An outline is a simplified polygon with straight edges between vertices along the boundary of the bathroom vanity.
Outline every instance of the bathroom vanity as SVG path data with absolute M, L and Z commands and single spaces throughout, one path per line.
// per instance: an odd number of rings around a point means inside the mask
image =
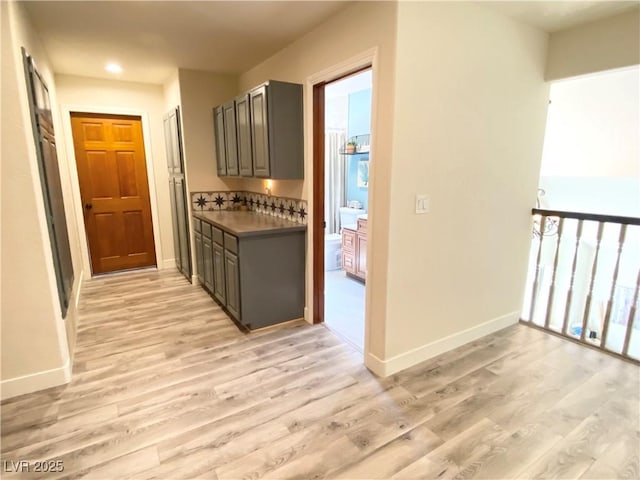
M 345 226 L 342 230 L 342 268 L 348 276 L 365 282 L 366 278 L 366 255 L 367 233 L 367 218 L 358 218 L 355 226 Z
M 195 213 L 193 219 L 196 261 L 199 283 L 227 312 L 235 322 L 244 328 L 251 330 L 303 317 L 305 297 L 305 247 L 306 225 L 295 223 L 285 219 L 249 212 L 221 211 Z

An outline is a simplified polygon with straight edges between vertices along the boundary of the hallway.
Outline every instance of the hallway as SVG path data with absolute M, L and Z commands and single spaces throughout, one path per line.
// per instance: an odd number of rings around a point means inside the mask
M 201 478 L 220 479 L 243 478 L 448 478 L 458 475 L 479 478 L 552 477 L 591 478 L 637 478 L 640 441 L 638 404 L 640 384 L 638 367 L 518 324 L 385 379 L 377 379 L 361 364 L 361 356 L 321 326 L 309 326 L 302 322 L 244 335 L 200 288 L 193 287 L 177 273 L 148 271 L 91 280 L 84 285 L 72 383 L 68 385 L 8 400 L 2 403 L 2 461 L 62 459 L 64 472 L 46 474 L 46 478 L 151 479 Z M 37 478 L 37 474 L 10 474 L 4 461 L 3 478 Z

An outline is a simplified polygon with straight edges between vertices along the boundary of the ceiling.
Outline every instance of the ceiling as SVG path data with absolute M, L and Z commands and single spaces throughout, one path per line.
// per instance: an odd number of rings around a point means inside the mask
M 554 32 L 618 14 L 640 6 L 640 1 L 588 0 L 557 0 L 555 1 L 504 1 L 484 2 L 484 4 L 499 10 L 504 14 L 517 20 L 548 32 Z
M 239 74 L 256 65 L 352 3 L 345 1 L 185 1 L 25 1 L 25 6 L 45 45 L 54 69 L 58 73 L 159 84 L 164 82 L 177 67 Z M 639 1 L 618 1 L 560 0 L 556 1 L 498 1 L 482 3 L 524 23 L 552 32 L 620 13 L 640 5 Z M 125 71 L 115 75 L 104 70 L 107 62 L 119 63 Z
M 29 1 L 24 3 L 30 17 L 44 44 L 54 69 L 58 73 L 162 84 L 176 68 L 207 70 L 225 73 L 242 73 L 267 58 L 347 6 L 350 2 L 330 1 Z M 124 71 L 117 75 L 105 72 L 104 65 L 109 62 L 119 63 Z

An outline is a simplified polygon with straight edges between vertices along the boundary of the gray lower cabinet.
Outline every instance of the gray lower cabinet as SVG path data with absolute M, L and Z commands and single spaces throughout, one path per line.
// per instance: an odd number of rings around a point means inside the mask
M 265 234 L 255 234 L 239 237 L 210 224 L 206 221 L 194 217 L 194 226 L 201 222 L 201 233 L 196 226 L 196 253 L 197 261 L 200 283 L 229 314 L 236 322 L 251 330 L 303 317 L 304 313 L 305 285 L 305 231 L 287 231 Z M 197 246 L 200 240 L 202 247 Z
M 213 257 L 214 279 L 214 286 L 212 291 L 216 299 L 226 306 L 227 301 L 226 290 L 226 285 L 224 251 L 222 246 L 214 242 L 213 249 Z
M 224 255 L 225 279 L 227 294 L 226 305 L 228 310 L 235 318 L 239 319 L 241 318 L 240 309 L 241 311 L 240 296 L 240 274 L 238 256 L 226 249 Z
M 195 230 L 194 236 L 196 263 L 198 280 L 200 284 L 204 284 L 204 264 L 203 247 L 203 243 L 202 234 Z M 195 220 L 198 222 L 200 220 Z
M 204 285 L 206 289 L 210 291 L 214 291 L 214 278 L 213 255 L 213 245 L 211 239 L 203 236 L 202 244 L 203 246 L 202 251 L 203 259 L 202 261 L 203 267 Z

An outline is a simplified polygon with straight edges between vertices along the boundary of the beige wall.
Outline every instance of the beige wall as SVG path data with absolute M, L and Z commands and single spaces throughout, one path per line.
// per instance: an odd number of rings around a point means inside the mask
M 67 316 L 67 328 L 62 320 L 42 195 L 20 47 L 24 46 L 35 59 L 38 69 L 48 84 L 52 103 L 55 107 L 56 92 L 48 58 L 20 4 L 4 2 L 0 3 L 2 26 L 2 86 L 1 91 L 2 119 L 1 144 L 2 162 L 1 183 L 2 239 L 1 344 L 1 362 L 2 398 L 64 383 L 70 376 L 69 350 L 65 331 L 75 329 L 75 306 L 73 299 L 77 293 L 81 270 L 77 250 L 78 240 L 72 227 L 69 231 L 76 280 L 73 289 L 72 305 Z M 61 181 L 67 207 L 69 184 L 68 172 L 61 165 Z M 73 228 L 74 219 L 72 213 L 67 215 L 67 220 Z
M 553 80 L 611 69 L 640 64 L 640 7 L 628 12 L 551 34 L 549 40 L 549 47 L 545 78 L 549 80 Z
M 173 266 L 174 255 L 165 148 L 162 118 L 165 110 L 165 100 L 162 86 L 64 75 L 56 75 L 56 81 L 65 141 L 59 143 L 62 150 L 62 157 L 67 156 L 74 180 L 75 208 L 81 208 L 71 133 L 69 111 L 76 111 L 106 113 L 129 113 L 143 116 L 143 127 L 147 126 L 148 130 L 144 131 L 145 141 L 150 147 L 150 151 L 146 151 L 147 161 L 151 160 L 152 169 L 147 172 L 152 178 L 155 187 L 150 192 L 151 202 L 157 204 L 157 209 L 154 213 L 154 234 L 159 228 L 159 241 L 156 245 L 159 268 Z M 82 217 L 78 215 L 80 222 L 76 225 L 83 238 L 82 244 L 86 275 L 90 276 L 89 260 Z
M 547 41 L 546 34 L 507 18 L 480 3 L 400 2 L 398 9 L 398 31 L 395 105 L 390 204 L 388 289 L 386 356 L 388 369 L 392 370 L 488 332 L 517 320 L 520 312 L 530 238 L 530 208 L 534 205 L 542 148 L 549 89 L 543 78 Z M 431 212 L 425 215 L 415 215 L 415 196 L 418 192 L 431 196 Z
M 180 69 L 178 73 L 183 131 L 184 152 L 186 168 L 188 191 L 226 190 L 239 188 L 241 179 L 221 179 L 216 174 L 216 159 L 213 129 L 213 107 L 233 98 L 237 92 L 237 77 L 234 76 L 194 70 Z
M 396 4 L 391 2 L 361 2 L 347 8 L 272 57 L 240 76 L 239 91 L 247 90 L 269 79 L 305 83 L 309 77 L 373 48 L 378 48 L 377 72 L 374 72 L 374 111 L 372 121 L 371 177 L 369 195 L 370 218 L 368 231 L 371 237 L 368 243 L 369 274 L 367 311 L 369 330 L 366 349 L 383 356 L 385 310 L 387 282 L 387 253 L 386 240 L 388 228 L 389 175 L 391 162 L 391 136 L 393 121 L 394 66 L 396 23 Z M 307 102 L 309 93 L 305 87 L 305 181 L 274 181 L 273 194 L 312 200 L 311 104 Z M 310 217 L 307 241 L 307 296 L 306 303 L 309 314 L 312 310 L 312 220 Z M 258 180 L 246 180 L 246 189 L 253 191 L 263 191 L 262 182 Z

